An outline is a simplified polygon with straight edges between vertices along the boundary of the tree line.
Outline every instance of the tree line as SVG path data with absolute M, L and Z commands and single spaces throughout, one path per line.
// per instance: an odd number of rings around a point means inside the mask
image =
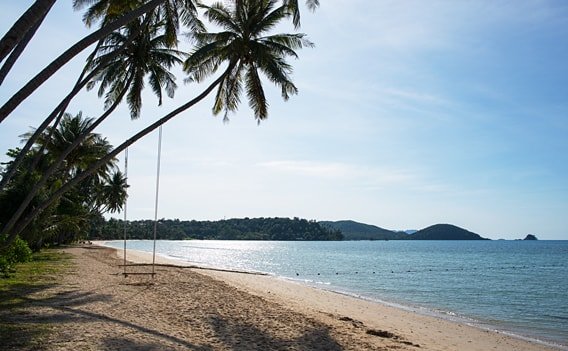
M 254 218 L 232 219 L 213 221 L 181 221 L 177 219 L 163 219 L 158 221 L 156 233 L 157 239 L 176 240 L 198 239 L 203 240 L 277 240 L 282 241 L 305 240 L 343 240 L 341 231 L 321 226 L 317 221 L 296 218 Z M 125 233 L 125 221 L 113 218 L 106 220 L 100 217 L 97 222 L 92 224 L 89 238 L 101 240 L 123 240 Z M 126 221 L 126 235 L 128 239 L 153 239 L 154 220 L 136 220 L 134 221 Z

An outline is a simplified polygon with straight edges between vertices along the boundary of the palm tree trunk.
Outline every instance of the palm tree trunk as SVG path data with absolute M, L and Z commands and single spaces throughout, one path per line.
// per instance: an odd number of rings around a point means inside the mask
M 113 22 L 110 23 L 82 39 L 62 54 L 51 63 L 33 78 L 22 88 L 9 99 L 0 109 L 0 123 L 22 102 L 28 97 L 48 79 L 63 66 L 74 57 L 95 42 L 102 39 L 115 30 L 128 23 L 134 19 L 152 10 L 166 0 L 153 0 L 136 9 L 131 11 Z
M 25 35 L 38 24 L 39 24 L 50 10 L 56 0 L 36 0 L 14 24 L 0 40 L 0 62 L 2 62 L 15 47 L 20 44 Z
M 0 86 L 1 86 L 5 78 L 27 45 L 31 40 L 35 34 L 37 30 L 41 25 L 47 14 L 47 11 L 28 31 L 17 45 L 13 50 L 8 58 L 0 70 Z
M 93 72 L 80 82 L 77 83 L 73 89 L 59 104 L 34 132 L 20 151 L 18 155 L 9 167 L 7 172 L 0 182 L 0 192 L 6 186 L 20 165 L 28 151 L 29 151 L 37 139 L 41 134 L 57 116 L 62 114 L 64 110 L 71 100 L 88 82 L 97 72 Z
M 6 246 L 10 245 L 17 235 L 23 231 L 34 219 L 38 215 L 66 192 L 83 180 L 94 173 L 102 166 L 129 146 L 181 113 L 190 108 L 202 100 L 217 86 L 222 82 L 233 68 L 236 63 L 230 63 L 226 71 L 206 88 L 202 93 L 195 98 L 171 112 L 125 141 L 111 152 L 93 164 L 86 170 L 76 176 L 56 191 L 45 201 L 32 210 L 24 219 L 20 220 L 21 212 L 18 217 L 14 215 L 5 226 L 1 233 L 8 236 L 3 245 Z
M 68 146 L 42 175 L 39 181 L 36 182 L 11 218 L 6 225 L 6 227 L 13 226 L 16 220 L 20 217 L 42 187 L 46 184 L 49 179 L 58 169 L 68 155 L 80 144 L 88 137 L 91 132 L 95 129 L 117 108 L 128 89 L 124 89 L 110 108 L 106 111 Z M 126 86 L 130 84 L 132 80 L 130 76 Z
M 59 120 L 64 113 L 68 105 L 72 99 L 101 69 L 103 69 L 105 64 L 109 62 L 126 49 L 129 44 L 140 34 L 138 33 L 130 38 L 118 49 L 111 54 L 107 56 L 105 61 L 98 68 L 93 70 L 85 77 L 86 70 L 84 69 L 74 87 L 72 90 L 60 103 L 36 130 L 26 143 L 12 163 L 6 173 L 0 181 L 0 192 L 7 185 L 28 152 L 41 134 L 49 125 L 57 115 L 57 119 L 54 124 L 53 129 L 57 125 Z M 38 154 L 32 164 L 37 165 L 40 156 Z M 100 41 L 92 55 L 95 54 L 102 41 Z

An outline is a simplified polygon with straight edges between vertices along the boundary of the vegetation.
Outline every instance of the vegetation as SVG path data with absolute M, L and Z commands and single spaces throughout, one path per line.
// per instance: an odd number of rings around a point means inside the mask
M 40 293 L 57 283 L 59 275 L 70 267 L 70 255 L 51 249 L 34 254 L 29 262 L 17 265 L 17 271 L 6 278 L 0 280 L 0 344 L 4 350 L 35 349 L 41 349 L 41 341 L 43 337 L 49 334 L 53 326 L 49 326 L 41 321 L 37 322 L 29 318 L 29 314 L 26 310 L 30 295 Z
M 201 221 L 159 220 L 157 228 L 157 239 L 182 240 L 191 239 L 245 240 L 343 240 L 341 231 L 329 229 L 321 226 L 316 222 L 297 218 L 292 219 L 286 218 L 245 218 L 243 219 L 232 219 L 216 221 Z M 102 220 L 92 227 L 91 238 L 110 240 L 124 239 L 124 221 L 113 219 L 106 221 Z M 127 239 L 153 239 L 154 222 L 149 220 L 126 221 Z
M 244 93 L 258 121 L 268 117 L 267 104 L 260 77 L 260 73 L 280 88 L 284 100 L 298 91 L 290 79 L 292 68 L 285 59 L 298 57 L 295 50 L 312 45 L 302 33 L 268 35 L 283 20 L 291 19 L 296 29 L 300 24 L 300 14 L 297 0 L 237 0 L 205 5 L 196 0 L 73 0 L 74 9 L 85 10 L 83 18 L 88 27 L 99 24 L 100 28 L 73 45 L 27 83 L 0 107 L 0 123 L 10 116 L 19 105 L 72 58 L 93 44 L 97 43 L 75 85 L 69 89 L 68 94 L 27 138 L 24 148 L 10 150 L 11 161 L 1 174 L 0 187 L 0 234 L 4 236 L 0 249 L 1 256 L 19 235 L 35 249 L 49 241 L 62 242 L 76 239 L 85 232 L 86 222 L 92 215 L 108 210 L 118 210 L 126 182 L 119 172 L 101 177 L 113 163 L 116 156 L 130 145 L 202 100 L 216 89 L 213 112 L 226 114 L 236 110 Z M 94 131 L 124 99 L 128 104 L 133 119 L 139 117 L 142 106 L 142 91 L 147 81 L 161 104 L 163 92 L 173 98 L 176 87 L 175 76 L 170 72 L 174 66 L 182 63 L 189 82 L 202 82 L 220 69 L 222 73 L 205 88 L 203 92 L 129 138 L 114 148 L 96 137 Z M 36 0 L 0 41 L 0 83 L 6 78 L 13 64 L 33 37 L 55 0 Z M 95 120 L 73 125 L 66 114 L 67 105 L 82 88 L 92 89 L 97 86 L 99 97 L 104 97 L 105 112 Z M 194 49 L 187 53 L 178 51 L 177 47 L 182 30 L 186 30 Z M 50 153 L 60 127 L 77 127 L 77 133 L 63 134 L 55 154 Z M 203 17 L 223 31 L 209 34 L 199 18 L 198 6 L 202 9 Z M 96 146 L 89 143 L 91 139 L 99 142 L 95 157 L 83 157 L 82 148 Z M 306 4 L 311 11 L 319 5 L 319 0 L 307 0 Z M 100 201 L 99 194 L 106 196 L 105 201 Z
M 15 265 L 19 263 L 29 262 L 32 257 L 32 252 L 26 242 L 18 237 L 17 236 L 13 243 L 8 248 L 4 254 L 0 256 L 0 277 L 6 278 L 15 271 Z M 4 238 L 0 238 L 0 241 L 5 240 Z
M 16 205 L 30 194 L 30 188 L 38 188 L 37 194 L 31 199 L 31 204 L 36 204 L 48 197 L 64 182 L 87 167 L 91 163 L 107 153 L 112 147 L 101 135 L 88 133 L 82 142 L 66 156 L 63 164 L 54 166 L 56 160 L 62 152 L 90 127 L 93 119 L 85 118 L 80 113 L 75 116 L 64 114 L 57 128 L 49 128 L 40 135 L 33 147 L 7 184 L 5 190 L 0 193 L 0 223 L 6 223 L 12 214 L 17 210 Z M 84 238 L 88 232 L 91 219 L 106 212 L 116 212 L 121 210 L 126 199 L 126 181 L 122 173 L 117 169 L 116 160 L 112 159 L 91 176 L 85 179 L 74 188 L 56 201 L 24 230 L 20 234 L 21 239 L 35 251 L 46 245 L 69 243 Z M 10 244 L 2 245 L 8 239 L 4 236 L 0 246 L 5 248 L 0 253 L 0 257 L 9 264 L 23 260 L 10 261 L 10 252 L 20 250 L 22 243 L 17 239 Z M 48 181 L 42 183 L 39 179 L 49 173 Z M 5 169 L 10 170 L 13 166 L 13 162 L 8 162 Z M 18 152 L 11 150 L 7 155 L 13 157 Z M 31 132 L 23 136 L 28 139 Z

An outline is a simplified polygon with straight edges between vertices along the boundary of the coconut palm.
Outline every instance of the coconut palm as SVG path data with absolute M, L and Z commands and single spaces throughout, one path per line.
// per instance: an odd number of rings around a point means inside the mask
M 109 107 L 122 99 L 122 95 L 127 92 L 126 98 L 131 112 L 131 118 L 135 119 L 139 117 L 142 104 L 141 93 L 144 87 L 146 76 L 153 91 L 158 98 L 158 105 L 162 103 L 164 89 L 168 97 L 172 98 L 177 87 L 174 75 L 169 71 L 174 65 L 182 63 L 183 53 L 171 48 L 164 30 L 165 22 L 158 23 L 143 21 L 139 19 L 131 22 L 122 30 L 114 32 L 108 36 L 87 65 L 87 70 L 98 72 L 87 86 L 87 89 L 92 89 L 98 82 L 99 86 L 98 93 L 99 97 L 105 95 L 105 106 Z M 126 50 L 121 49 L 126 46 Z
M 65 114 L 61 122 L 55 130 L 46 130 L 39 139 L 16 175 L 0 198 L 1 206 L 4 210 L 0 218 L 0 222 L 7 223 L 6 215 L 12 214 L 19 210 L 18 205 L 33 192 L 31 206 L 24 209 L 24 213 L 29 213 L 35 205 L 40 204 L 69 179 L 83 172 L 92 163 L 108 154 L 113 149 L 109 142 L 97 134 L 90 133 L 83 141 L 50 176 L 47 182 L 42 182 L 41 177 L 46 175 L 46 169 L 51 169 L 58 153 L 65 152 L 70 144 L 74 143 L 74 139 L 83 135 L 91 126 L 93 119 L 85 118 L 80 113 L 74 116 Z M 84 226 L 91 214 L 103 211 L 120 209 L 125 199 L 126 184 L 120 181 L 124 178 L 116 168 L 116 158 L 111 158 L 96 171 L 92 173 L 50 206 L 49 210 L 35 218 L 33 227 L 23 233 L 23 237 L 30 242 L 40 243 L 47 236 L 56 235 L 60 238 L 73 238 L 68 230 L 74 226 Z M 29 166 L 33 161 L 33 153 L 42 152 L 45 156 L 35 169 Z M 14 156 L 17 152 L 13 152 L 9 155 Z
M 134 20 L 124 29 L 111 34 L 99 48 L 97 57 L 92 58 L 87 66 L 88 70 L 95 72 L 93 80 L 87 86 L 91 88 L 100 81 L 99 96 L 106 94 L 105 99 L 106 111 L 79 134 L 74 136 L 71 143 L 64 145 L 66 149 L 54 154 L 59 156 L 51 167 L 45 171 L 41 178 L 20 205 L 13 219 L 5 226 L 10 227 L 17 217 L 23 213 L 36 194 L 66 158 L 71 157 L 75 150 L 91 132 L 111 114 L 126 94 L 131 112 L 131 118 L 138 118 L 142 102 L 141 95 L 146 74 L 153 91 L 158 95 L 160 105 L 162 101 L 162 87 L 168 96 L 173 97 L 176 86 L 175 77 L 168 71 L 172 65 L 182 62 L 179 56 L 183 54 L 176 50 L 168 49 L 165 36 L 160 29 L 162 24 L 148 21 Z M 93 76 L 89 72 L 88 77 Z
M 277 0 L 239 0 L 227 6 L 219 2 L 210 6 L 202 5 L 207 19 L 225 31 L 215 33 L 194 33 L 191 37 L 195 42 L 195 49 L 185 62 L 184 67 L 189 76 L 187 80 L 200 82 L 215 72 L 223 62 L 228 62 L 231 68 L 218 89 L 213 109 L 214 115 L 225 110 L 225 119 L 228 112 L 237 110 L 244 84 L 248 101 L 258 121 L 268 117 L 268 105 L 259 73 L 263 73 L 266 78 L 280 88 L 283 99 L 287 100 L 291 94 L 297 94 L 297 89 L 290 78 L 292 67 L 285 60 L 286 56 L 298 57 L 294 50 L 307 46 L 312 48 L 313 44 L 302 33 L 267 35 L 278 23 L 291 15 L 288 3 L 275 8 Z
M 92 44 L 101 40 L 114 31 L 140 16 L 152 11 L 159 5 L 168 0 L 149 0 L 133 10 L 123 14 L 118 18 L 85 37 L 72 46 L 53 61 L 26 84 L 0 107 L 0 123 L 11 114 L 16 107 L 17 107 L 49 78 L 74 57 Z
M 176 109 L 131 137 L 105 156 L 101 158 L 87 169 L 62 186 L 46 201 L 34 208 L 32 212 L 22 219 L 14 217 L 1 231 L 8 236 L 8 244 L 42 211 L 68 191 L 129 146 L 179 114 L 193 106 L 202 100 L 217 88 L 217 92 L 213 109 L 214 113 L 235 111 L 238 107 L 244 84 L 249 104 L 255 113 L 255 118 L 259 121 L 267 117 L 267 103 L 259 73 L 263 73 L 269 80 L 281 88 L 282 95 L 285 100 L 292 94 L 297 93 L 297 89 L 290 79 L 292 68 L 286 61 L 287 57 L 297 58 L 295 50 L 306 46 L 311 47 L 313 44 L 307 40 L 303 34 L 287 34 L 267 35 L 281 20 L 289 18 L 292 14 L 286 4 L 276 7 L 277 1 L 271 0 L 237 0 L 229 6 L 218 3 L 208 6 L 203 5 L 206 18 L 226 31 L 216 33 L 194 33 L 191 37 L 198 45 L 185 62 L 185 68 L 189 76 L 187 80 L 200 82 L 226 64 L 224 72 L 216 79 L 199 95 Z
M 58 162 L 58 156 L 65 153 L 66 155 L 62 163 L 60 162 L 57 173 L 65 175 L 58 176 L 64 179 L 71 178 L 88 167 L 90 163 L 105 155 L 113 149 L 106 139 L 102 138 L 99 134 L 92 133 L 93 118 L 84 118 L 81 112 L 74 115 L 65 113 L 59 125 L 55 128 L 51 127 L 46 130 L 38 140 L 35 145 L 36 151 L 41 151 L 54 163 Z M 108 174 L 116 162 L 116 159 L 112 159 L 97 171 L 96 177 L 103 177 Z M 75 143 L 77 139 L 81 139 L 80 144 L 69 151 L 70 147 Z M 23 136 L 28 138 L 29 133 Z
M 167 42 L 174 47 L 177 43 L 180 24 L 182 24 L 191 30 L 203 30 L 203 25 L 198 17 L 196 4 L 197 0 L 165 0 L 150 14 L 155 17 L 155 21 L 163 21 L 165 26 L 165 31 Z M 76 9 L 86 9 L 83 15 L 83 21 L 89 27 L 98 22 L 103 26 L 119 17 L 123 13 L 130 11 L 140 6 L 143 1 L 137 0 L 73 0 L 73 7 Z
M 122 211 L 124 205 L 127 197 L 127 188 L 128 188 L 126 176 L 118 170 L 108 176 L 107 176 L 104 183 L 102 183 L 97 192 L 96 201 L 96 208 L 97 212 L 102 213 L 108 212 L 113 213 Z
M 140 107 L 141 103 L 140 92 L 143 86 L 143 75 L 140 71 L 155 72 L 151 77 L 154 89 L 159 95 L 159 103 L 161 103 L 161 91 L 158 86 L 164 83 L 169 96 L 173 96 L 173 91 L 175 84 L 169 84 L 175 79 L 167 70 L 172 64 L 181 62 L 179 57 L 170 57 L 179 54 L 176 50 L 169 50 L 162 43 L 163 39 L 156 34 L 158 25 L 151 25 L 151 16 L 147 16 L 143 23 L 136 19 L 124 29 L 111 34 L 106 40 L 100 41 L 95 50 L 88 58 L 88 63 L 72 90 L 51 113 L 29 138 L 27 142 L 14 162 L 17 167 L 36 140 L 51 123 L 56 127 L 68 104 L 77 93 L 86 85 L 93 87 L 98 79 L 106 73 L 112 67 L 117 68 L 117 63 L 123 63 L 122 68 L 129 67 L 128 73 L 138 73 L 129 75 L 124 79 L 125 70 L 120 70 L 116 76 L 110 76 L 115 85 L 109 93 L 105 106 L 107 110 L 92 126 L 92 130 L 111 114 L 121 101 L 128 87 L 132 84 L 133 80 L 137 77 L 138 89 L 132 89 L 129 97 L 131 102 L 138 98 L 136 106 Z M 14 173 L 8 171 L 0 181 L 0 190 L 3 189 Z M 151 61 L 158 59 L 165 62 L 160 65 Z M 76 139 L 74 146 L 81 142 L 81 139 Z M 63 153 L 60 157 L 66 157 Z M 137 111 L 134 117 L 138 116 Z

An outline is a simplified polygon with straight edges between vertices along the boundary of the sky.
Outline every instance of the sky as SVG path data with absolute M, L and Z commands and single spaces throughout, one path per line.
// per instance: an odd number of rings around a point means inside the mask
M 492 239 L 517 239 L 533 233 L 541 239 L 568 240 L 568 2 L 563 0 L 413 1 L 323 0 L 315 14 L 302 7 L 302 32 L 307 34 L 316 47 L 299 51 L 299 59 L 289 61 L 294 67 L 293 79 L 300 93 L 284 103 L 277 88 L 267 81 L 265 87 L 270 104 L 269 118 L 258 125 L 245 101 L 227 123 L 211 114 L 212 101 L 210 97 L 165 125 L 163 131 L 158 218 L 209 220 L 250 217 L 296 217 L 318 220 L 340 220 L 349 219 L 393 230 L 420 229 L 439 223 L 450 223 Z M 92 30 L 81 24 L 81 12 L 73 12 L 69 1 L 58 1 L 33 40 L 0 89 L 2 103 L 60 53 Z M 18 136 L 38 125 L 66 94 L 82 69 L 88 50 L 55 75 L 0 124 L 0 161 L 6 162 L 5 151 L 21 144 Z M 158 133 L 154 132 L 129 149 L 129 184 L 128 219 L 154 219 Z M 150 92 L 145 93 L 141 118 L 131 121 L 125 105 L 97 130 L 114 146 L 199 93 L 206 84 L 185 84 L 183 72 L 176 70 L 178 86 L 174 99 L 166 99 L 161 107 Z M 104 105 L 93 90 L 79 94 L 67 111 L 93 117 L 100 115 Z M 0 6 L 0 33 L 4 33 L 32 1 L 1 1 Z M 294 32 L 292 25 L 278 27 L 279 32 Z M 188 49 L 188 44 L 182 41 L 179 48 Z M 124 155 L 118 157 L 123 169 Z

